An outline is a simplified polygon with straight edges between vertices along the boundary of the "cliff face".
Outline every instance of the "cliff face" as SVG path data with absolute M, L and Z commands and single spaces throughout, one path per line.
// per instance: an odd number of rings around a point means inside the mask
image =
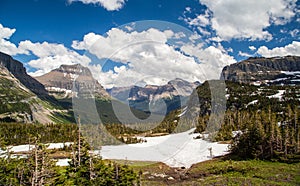
M 300 57 L 296 56 L 287 56 L 285 57 L 261 58 L 250 58 L 241 62 L 233 64 L 229 66 L 224 67 L 221 74 L 221 79 L 228 80 L 236 82 L 249 83 L 255 83 L 278 84 L 299 84 L 298 78 L 299 80 L 300 68 Z
M 173 110 L 181 107 L 186 104 L 188 97 L 193 91 L 200 83 L 198 82 L 191 83 L 181 79 L 177 78 L 169 82 L 165 85 L 160 86 L 154 85 L 147 85 L 144 87 L 133 86 L 129 87 L 115 87 L 109 90 L 111 96 L 123 102 L 128 102 L 130 106 L 136 109 L 148 112 L 149 110 L 149 105 L 155 105 L 152 111 L 156 113 L 164 113 L 166 108 L 168 113 Z M 164 107 L 167 106 L 167 108 Z
M 9 70 L 8 71 L 14 75 L 17 79 L 31 91 L 40 97 L 46 97 L 48 96 L 47 91 L 46 91 L 44 86 L 39 82 L 38 81 L 27 74 L 25 69 L 22 63 L 16 60 L 15 60 L 10 56 L 1 52 L 0 53 L 0 65 L 1 65 Z
M 61 107 L 57 105 L 58 102 L 52 97 L 50 97 L 42 84 L 27 74 L 23 64 L 15 60 L 10 56 L 0 52 L 0 122 L 7 122 L 30 123 L 35 122 L 47 124 L 48 123 L 62 122 L 63 121 L 68 122 L 67 119 L 72 119 L 72 115 L 71 115 L 65 110 L 61 110 Z M 61 119 L 66 118 L 66 121 Z
M 94 79 L 89 69 L 78 64 L 73 65 L 61 65 L 59 68 L 55 69 L 48 73 L 35 78 L 44 85 L 50 94 L 55 96 L 59 98 L 64 97 L 70 97 L 75 94 L 75 90 L 78 93 L 84 94 L 88 96 L 88 94 L 107 99 L 109 98 L 109 94 L 106 91 L 98 81 Z

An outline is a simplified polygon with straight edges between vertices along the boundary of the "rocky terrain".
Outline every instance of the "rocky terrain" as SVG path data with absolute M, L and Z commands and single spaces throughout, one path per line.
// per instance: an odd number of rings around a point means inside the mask
M 55 99 L 48 95 L 43 85 L 33 78 L 27 74 L 24 67 L 22 63 L 13 59 L 9 56 L 0 52 L 0 118 L 0 122 L 11 122 L 32 123 L 36 122 L 43 123 L 50 123 L 65 122 L 64 117 L 69 118 L 69 111 L 65 110 L 56 103 Z
M 250 58 L 246 60 L 224 67 L 221 74 L 221 79 L 237 82 L 246 83 L 257 84 L 300 84 L 300 57 L 296 56 L 287 56 L 285 57 L 278 57 L 268 58 L 258 57 Z
M 168 82 L 166 85 L 159 86 L 155 85 L 147 85 L 143 87 L 136 86 L 126 87 L 115 87 L 109 90 L 108 90 L 112 97 L 126 103 L 129 103 L 130 106 L 136 109 L 141 110 L 148 112 L 151 111 L 157 113 L 162 113 L 169 112 L 173 110 L 184 106 L 187 102 L 188 98 L 193 91 L 201 83 L 197 82 L 191 83 L 181 79 L 177 78 Z
M 90 95 L 91 96 L 96 96 L 104 99 L 108 99 L 109 95 L 106 91 L 98 81 L 94 79 L 89 69 L 80 65 L 79 63 L 75 65 L 61 65 L 59 68 L 55 69 L 48 73 L 38 77 L 35 77 L 38 81 L 44 85 L 49 93 L 57 98 L 71 98 L 73 94 L 75 97 L 77 93 L 83 94 L 86 96 Z
M 39 96 L 44 97 L 48 95 L 46 89 L 45 91 L 45 87 L 39 82 L 26 73 L 26 70 L 22 63 L 16 60 L 15 60 L 10 56 L 4 53 L 0 52 L 0 65 L 2 65 L 4 67 L 16 78 L 26 87 L 31 91 Z

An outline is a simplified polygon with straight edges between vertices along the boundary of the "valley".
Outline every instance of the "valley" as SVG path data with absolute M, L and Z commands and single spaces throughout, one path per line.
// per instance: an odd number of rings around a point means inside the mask
M 64 65 L 32 81 L 39 85 L 39 90 L 27 86 L 10 71 L 6 61 L 11 61 L 20 66 L 19 62 L 2 54 L 0 60 L 1 74 L 0 83 L 1 117 L 0 130 L 2 166 L 11 165 L 7 160 L 13 158 L 15 163 L 24 159 L 34 158 L 36 153 L 52 162 L 51 169 L 60 177 L 67 176 L 70 167 L 76 167 L 80 157 L 89 159 L 99 166 L 124 166 L 124 170 L 132 171 L 133 180 L 144 185 L 160 185 L 173 184 L 177 185 L 206 184 L 237 184 L 241 182 L 245 184 L 295 184 L 299 182 L 296 172 L 299 167 L 299 133 L 299 109 L 300 99 L 298 67 L 290 69 L 283 64 L 298 64 L 300 60 L 297 56 L 277 59 L 259 59 L 255 68 L 247 61 L 224 68 L 221 80 L 189 83 L 179 78 L 162 86 L 127 87 L 115 88 L 106 91 L 87 68 L 79 65 L 68 66 Z M 284 176 L 277 172 L 265 174 L 265 170 L 277 168 L 288 170 Z M 225 87 L 223 91 L 211 88 L 218 84 Z M 271 67 L 278 63 L 281 64 L 273 70 Z M 128 108 L 136 118 L 128 114 Z M 262 78 L 261 71 L 267 71 Z M 151 104 L 157 106 L 151 110 Z M 246 79 L 242 73 L 247 73 Z M 211 96 L 217 96 L 213 101 Z M 80 107 L 73 106 L 80 103 Z

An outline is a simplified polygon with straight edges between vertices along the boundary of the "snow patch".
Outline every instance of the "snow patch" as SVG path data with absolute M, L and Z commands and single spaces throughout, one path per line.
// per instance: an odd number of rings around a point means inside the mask
M 278 90 L 278 93 L 270 96 L 266 96 L 269 98 L 277 98 L 281 100 L 283 95 L 285 92 L 285 90 Z
M 69 166 L 69 161 L 70 161 L 72 160 L 67 158 L 65 159 L 58 159 L 56 163 L 57 166 Z
M 254 100 L 250 102 L 246 105 L 246 108 L 250 105 L 256 104 L 258 101 L 259 100 Z
M 12 146 L 10 150 L 12 152 L 27 152 L 34 148 L 34 145 L 31 145 L 28 144 L 24 145 Z M 64 143 L 49 143 L 44 145 L 50 145 L 46 148 L 49 149 L 59 149 L 64 147 L 65 146 L 69 146 L 74 143 L 71 142 L 68 142 Z
M 224 155 L 228 153 L 228 144 L 220 144 L 216 142 L 215 143 L 207 141 L 200 139 L 193 139 L 200 134 L 193 134 L 194 128 L 190 130 L 182 133 L 175 134 L 171 134 L 166 136 L 152 137 L 146 137 L 147 142 L 145 143 L 134 144 L 113 146 L 103 146 L 100 151 L 101 156 L 105 159 L 122 159 L 144 161 L 152 161 L 163 162 L 172 167 L 183 167 L 189 168 L 193 164 L 211 159 L 216 156 Z M 208 149 L 209 149 L 210 147 L 212 150 L 212 157 Z
M 281 73 L 288 75 L 299 75 L 300 73 L 300 71 L 281 71 Z

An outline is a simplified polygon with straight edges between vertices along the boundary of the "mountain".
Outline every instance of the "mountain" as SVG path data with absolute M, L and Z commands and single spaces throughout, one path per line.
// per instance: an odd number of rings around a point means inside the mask
M 167 115 L 163 124 L 156 128 L 156 132 L 173 131 L 178 129 L 179 120 L 191 122 L 181 122 L 184 123 L 195 123 L 198 132 L 204 131 L 209 121 L 213 124 L 219 121 L 228 123 L 233 122 L 227 118 L 235 118 L 240 120 L 241 115 L 246 118 L 256 112 L 275 113 L 277 117 L 282 118 L 281 122 L 285 122 L 287 111 L 291 108 L 298 108 L 300 104 L 299 79 L 300 81 L 300 57 L 294 56 L 276 58 L 252 58 L 223 68 L 221 80 L 206 81 L 197 87 L 190 96 L 185 108 L 172 111 Z M 221 114 L 225 112 L 225 116 Z
M 178 78 L 168 82 L 166 85 L 159 86 L 155 85 L 147 85 L 143 87 L 136 86 L 126 87 L 115 87 L 109 90 L 110 95 L 116 99 L 129 104 L 133 108 L 147 112 L 151 112 L 163 114 L 166 112 L 168 113 L 173 110 L 181 107 L 185 105 L 188 97 L 193 91 L 200 83 L 198 82 L 191 83 L 187 81 Z
M 221 74 L 222 79 L 236 82 L 256 84 L 285 84 L 285 85 L 289 84 L 293 85 L 300 84 L 300 56 L 287 56 L 285 57 L 276 57 L 268 58 L 258 57 L 250 58 L 246 60 L 224 67 Z
M 27 74 L 24 67 L 22 63 L 3 53 L 0 53 L 0 122 L 10 122 L 33 123 L 37 122 L 42 123 L 61 123 L 68 122 L 72 121 L 69 111 L 65 110 L 60 106 L 58 105 L 54 98 L 48 95 L 43 85 L 33 78 Z
M 35 78 L 46 87 L 46 89 L 49 93 L 57 98 L 70 98 L 76 92 L 87 95 L 94 96 L 105 99 L 109 99 L 109 95 L 106 91 L 98 81 L 94 79 L 89 69 L 79 64 L 73 65 L 61 65 L 59 68 L 55 69 L 48 73 L 41 76 Z
M 0 52 L 0 65 L 4 67 L 27 88 L 38 96 L 41 97 L 46 97 L 48 96 L 47 91 L 46 91 L 44 86 L 39 82 L 26 73 L 26 70 L 21 62 L 18 61 L 13 59 L 12 57 L 4 53 Z
M 112 100 L 110 96 L 107 92 L 98 81 L 93 78 L 92 74 L 88 68 L 83 66 L 79 64 L 73 65 L 62 65 L 58 68 L 53 70 L 48 73 L 38 77 L 34 77 L 45 86 L 47 91 L 58 100 L 60 104 L 64 105 L 68 110 L 73 110 L 75 115 L 80 115 L 81 123 L 97 123 L 101 122 L 106 124 L 113 123 L 133 123 L 137 121 L 135 120 L 133 121 L 129 114 L 126 111 L 128 110 L 128 106 L 124 104 L 117 100 Z M 140 119 L 145 119 L 150 115 L 142 111 L 131 108 L 130 109 L 134 116 Z M 116 116 L 115 107 L 119 110 L 123 111 Z

